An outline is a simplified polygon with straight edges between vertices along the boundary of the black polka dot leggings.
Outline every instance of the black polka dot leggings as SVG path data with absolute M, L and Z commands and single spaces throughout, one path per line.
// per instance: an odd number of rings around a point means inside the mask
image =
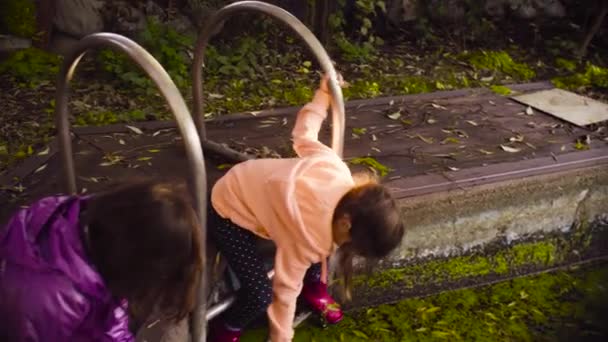
M 250 323 L 261 315 L 265 313 L 272 300 L 272 285 L 266 274 L 263 257 L 256 250 L 256 240 L 261 239 L 248 230 L 240 227 L 229 220 L 221 218 L 210 206 L 209 211 L 208 230 L 211 238 L 220 252 L 226 259 L 238 278 L 241 285 L 236 301 L 222 317 L 224 322 L 231 328 L 243 329 Z M 311 265 L 305 276 L 305 282 L 319 281 L 321 274 L 321 263 Z

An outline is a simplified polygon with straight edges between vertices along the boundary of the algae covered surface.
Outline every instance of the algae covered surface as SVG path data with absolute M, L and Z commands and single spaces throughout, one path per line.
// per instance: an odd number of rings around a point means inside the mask
M 608 264 L 604 263 L 590 268 L 579 268 L 514 279 L 488 286 L 444 292 L 430 297 L 406 299 L 395 304 L 377 306 L 349 314 L 339 325 L 323 329 L 310 323 L 298 329 L 294 341 L 510 341 L 604 341 L 608 335 L 608 327 L 604 322 L 608 309 Z M 246 333 L 242 341 L 263 341 L 266 335 L 264 330 L 258 329 Z

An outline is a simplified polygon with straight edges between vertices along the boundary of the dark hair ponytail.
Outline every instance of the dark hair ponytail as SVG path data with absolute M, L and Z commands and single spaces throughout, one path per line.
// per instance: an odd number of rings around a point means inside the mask
M 368 261 L 374 262 L 384 257 L 396 248 L 403 238 L 405 229 L 396 202 L 385 187 L 375 182 L 371 181 L 365 184 L 357 186 L 344 195 L 336 207 L 333 218 L 334 222 L 343 217 L 348 217 L 351 223 L 350 234 L 350 240 L 341 245 L 338 252 L 338 271 L 342 284 L 341 292 L 343 299 L 351 300 L 352 278 L 354 267 L 354 256 L 362 256 Z
M 339 295 L 342 301 L 350 301 L 352 298 L 352 280 L 354 265 L 354 258 L 356 255 L 354 247 L 352 243 L 346 242 L 339 248 L 338 255 L 338 262 L 337 273 L 339 281 L 340 286 L 338 287 Z

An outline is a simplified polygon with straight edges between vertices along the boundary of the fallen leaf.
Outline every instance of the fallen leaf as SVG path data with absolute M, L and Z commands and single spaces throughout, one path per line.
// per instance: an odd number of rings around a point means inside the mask
M 459 136 L 460 137 L 465 138 L 469 138 L 469 137 L 468 133 L 462 130 L 456 129 L 457 130 L 453 130 L 453 133 Z
M 152 157 L 140 157 L 136 159 L 139 161 L 147 161 L 152 159 Z
M 45 168 L 46 170 L 47 164 L 45 164 L 41 166 L 34 171 L 34 173 L 37 173 L 43 171 Z
M 589 145 L 586 144 L 579 140 L 578 139 L 574 146 L 575 149 L 580 150 L 587 150 L 589 149 Z
M 372 150 L 376 152 L 381 153 L 381 150 L 379 148 L 375 147 L 371 147 Z
M 503 145 L 501 143 L 500 147 L 505 151 L 511 153 L 516 153 L 521 151 L 521 149 L 515 148 L 509 146 Z
M 517 134 L 516 136 L 509 138 L 509 141 L 512 142 L 523 142 L 524 140 L 524 136 L 520 134 Z
M 529 106 L 528 106 L 525 111 L 526 115 L 534 115 L 534 113 L 533 109 Z
M 371 135 L 371 140 L 373 141 L 377 141 L 378 139 L 376 135 L 374 134 Z
M 564 145 L 562 145 L 560 149 L 560 151 L 565 151 L 566 150 L 566 146 Z
M 491 100 L 490 99 L 489 104 L 494 106 L 497 104 L 493 101 Z
M 528 122 L 527 125 L 529 127 L 534 128 L 536 127 L 536 123 L 534 122 Z
M 402 119 L 401 122 L 405 125 L 411 126 L 412 125 L 412 121 L 409 119 Z
M 536 146 L 531 143 L 527 142 L 524 143 L 529 147 L 533 149 L 536 149 Z
M 389 106 L 393 106 L 395 102 L 396 101 L 392 100 L 389 102 Z
M 394 120 L 398 120 L 401 116 L 401 112 L 399 111 L 395 112 L 391 114 L 389 114 L 386 116 L 390 119 Z
M 359 135 L 363 135 L 367 132 L 367 128 L 353 128 L 352 131 L 354 134 Z
M 36 154 L 39 156 L 48 155 L 50 151 L 50 148 L 47 146 L 44 150 Z
M 494 152 L 488 151 L 484 149 L 479 149 L 479 153 L 480 151 L 481 153 L 486 155 L 490 155 L 494 154 Z
M 434 143 L 434 139 L 431 137 L 427 138 L 422 136 L 419 134 L 417 134 L 416 137 L 428 144 L 432 144 Z
M 220 94 L 213 93 L 209 93 L 208 95 L 210 99 L 219 99 L 224 98 L 224 95 Z
M 161 151 L 158 149 L 149 149 L 148 152 L 153 153 L 157 153 Z
M 350 163 L 356 165 L 363 165 L 367 166 L 372 169 L 379 172 L 381 177 L 382 177 L 386 175 L 390 172 L 394 170 L 384 165 L 379 162 L 374 158 L 370 157 L 360 157 L 358 158 L 354 158 L 348 161 Z
M 119 139 L 119 144 L 124 145 L 126 145 L 125 141 L 123 139 Z
M 143 134 L 143 131 L 136 127 L 128 125 L 124 125 L 133 132 L 139 135 Z
M 459 139 L 458 139 L 454 137 L 448 137 L 444 139 L 440 144 L 444 145 L 449 143 L 456 144 L 460 143 Z
M 447 108 L 443 106 L 433 103 L 431 103 L 431 106 L 434 108 L 438 109 L 447 110 Z
M 113 165 L 116 163 L 110 162 L 104 162 L 98 165 L 104 167 Z
M 447 168 L 452 171 L 458 171 L 461 169 L 454 167 L 448 166 Z
M 221 164 L 217 166 L 218 171 L 219 170 L 223 170 L 231 168 L 234 165 L 230 164 Z
M 433 124 L 437 122 L 437 120 L 432 118 L 431 118 L 427 120 L 428 125 L 429 124 Z
M 473 126 L 478 126 L 478 125 L 475 121 L 469 120 L 466 121 L 466 122 Z

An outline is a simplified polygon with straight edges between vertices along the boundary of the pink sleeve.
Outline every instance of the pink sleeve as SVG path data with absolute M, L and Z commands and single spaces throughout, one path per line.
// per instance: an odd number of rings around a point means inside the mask
M 295 126 L 292 132 L 293 146 L 298 156 L 303 157 L 321 152 L 327 152 L 332 151 L 329 147 L 325 145 L 318 140 L 318 135 L 322 125 L 327 116 L 327 112 L 330 105 L 330 95 L 326 92 L 321 90 L 317 90 L 312 101 L 304 106 L 298 113 Z
M 267 311 L 270 323 L 270 340 L 274 342 L 287 342 L 292 341 L 294 333 L 293 328 L 297 298 L 301 291 L 303 284 L 303 279 L 310 263 L 303 259 L 295 247 L 293 248 L 278 248 L 275 258 L 275 275 L 273 281 L 273 301 Z

